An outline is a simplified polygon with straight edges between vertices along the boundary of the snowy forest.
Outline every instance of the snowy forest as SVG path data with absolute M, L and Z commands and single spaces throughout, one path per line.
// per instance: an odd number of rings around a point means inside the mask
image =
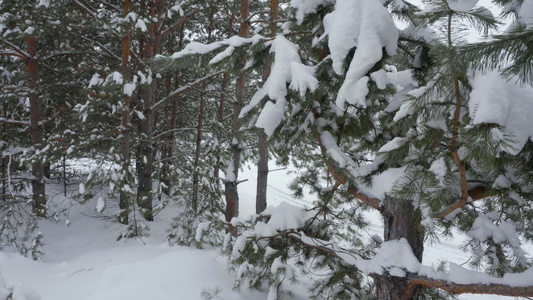
M 491 299 L 533 296 L 533 0 L 0 0 L 0 284 L 0 300 L 245 299 Z

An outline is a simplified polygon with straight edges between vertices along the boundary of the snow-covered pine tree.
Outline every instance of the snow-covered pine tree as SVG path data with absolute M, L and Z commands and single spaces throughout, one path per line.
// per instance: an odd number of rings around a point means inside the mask
M 288 149 L 309 169 L 293 184 L 300 189 L 303 183 L 318 195 L 316 206 L 304 210 L 287 204 L 253 217 L 250 224 L 234 219 L 234 226 L 242 225 L 243 233 L 226 248 L 237 273 L 237 286 L 246 285 L 253 288 L 269 285 L 271 299 L 279 298 L 284 283 L 310 271 L 323 276 L 312 288 L 313 296 L 344 299 L 376 296 L 380 299 L 407 299 L 444 297 L 448 294 L 472 293 L 529 296 L 533 293 L 533 281 L 517 279 L 527 277 L 531 270 L 521 245 L 530 239 L 530 194 L 529 177 L 531 134 L 527 121 L 533 111 L 526 100 L 530 87 L 521 87 L 505 81 L 497 75 L 474 76 L 466 61 L 457 60 L 462 28 L 474 27 L 484 32 L 495 27 L 497 22 L 489 11 L 474 1 L 430 1 L 421 10 L 403 1 L 387 2 L 389 9 L 409 22 L 409 26 L 399 34 L 389 12 L 379 1 L 291 1 L 297 20 L 273 41 L 271 48 L 275 56 L 271 77 L 253 98 L 248 111 L 259 110 L 256 124 L 275 140 L 280 149 Z M 478 268 L 477 273 L 450 263 L 448 273 L 422 264 L 425 240 L 454 234 L 452 228 L 464 232 L 470 238 L 464 248 L 472 250 L 471 266 Z M 383 217 L 384 241 L 378 236 L 365 243 L 359 233 L 366 223 L 359 213 L 365 209 L 374 209 Z M 293 39 L 291 33 L 309 31 L 311 38 Z M 391 58 L 397 49 L 403 53 Z
M 192 24 L 187 24 L 187 30 L 198 30 L 193 41 L 186 43 L 185 48 L 171 57 L 159 58 L 160 64 L 178 70 L 182 74 L 191 78 L 198 78 L 191 84 L 197 84 L 202 89 L 194 88 L 182 96 L 186 103 L 194 104 L 192 115 L 204 116 L 204 125 L 199 121 L 203 118 L 191 119 L 184 116 L 184 127 L 196 128 L 196 140 L 193 156 L 192 169 L 184 168 L 185 174 L 192 174 L 192 188 L 184 199 L 184 210 L 174 221 L 168 238 L 171 243 L 188 244 L 218 244 L 222 242 L 220 234 L 224 232 L 225 226 L 220 218 L 220 213 L 226 214 L 222 196 L 225 190 L 221 187 L 224 180 L 220 174 L 220 170 L 226 170 L 229 166 L 231 145 L 235 140 L 232 135 L 233 110 L 226 100 L 232 98 L 235 90 L 230 83 L 239 73 L 243 67 L 241 59 L 236 59 L 247 52 L 243 49 L 236 49 L 240 39 L 236 36 L 235 16 L 238 14 L 240 3 L 222 1 L 215 3 L 202 2 L 197 6 L 200 10 Z M 251 151 L 247 134 L 240 131 L 241 140 L 239 160 L 244 161 Z M 208 43 L 214 40 L 223 40 L 227 41 L 228 37 L 235 40 L 234 44 Z M 216 55 L 215 50 L 224 46 L 228 48 Z M 191 73 L 191 65 L 197 66 Z M 185 184 L 182 188 L 188 188 L 189 184 Z M 200 123 L 204 129 L 200 131 Z M 182 109 L 186 105 L 181 103 Z
M 36 223 L 35 216 L 45 216 L 55 214 L 53 211 L 49 212 L 45 194 L 45 167 L 66 156 L 67 148 L 64 141 L 69 134 L 62 122 L 71 118 L 70 107 L 78 101 L 81 71 L 76 68 L 80 57 L 92 51 L 85 49 L 74 49 L 69 43 L 73 37 L 78 35 L 79 27 L 73 25 L 76 21 L 70 12 L 71 6 L 65 1 L 56 1 L 51 4 L 47 1 L 4 1 L 0 4 L 1 16 L 3 78 L 2 83 L 2 121 L 4 129 L 2 133 L 2 178 L 3 182 L 2 199 L 1 248 L 9 247 L 23 253 L 31 253 L 35 259 L 39 256 L 39 246 L 43 243 L 41 234 L 35 235 Z M 70 26 L 74 26 L 62 34 L 65 39 L 60 39 L 58 33 L 65 30 Z M 31 182 L 31 193 L 26 190 L 27 182 Z M 32 209 L 25 207 L 31 203 Z M 31 175 L 25 172 L 31 169 Z M 29 193 L 32 200 L 27 200 Z

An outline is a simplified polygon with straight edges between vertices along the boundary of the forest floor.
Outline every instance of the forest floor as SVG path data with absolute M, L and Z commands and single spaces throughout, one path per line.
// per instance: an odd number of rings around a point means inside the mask
M 157 215 L 154 222 L 150 223 L 150 236 L 139 239 L 116 239 L 125 228 L 110 218 L 96 212 L 96 200 L 80 205 L 70 197 L 78 188 L 78 183 L 73 181 L 65 198 L 62 184 L 48 184 L 47 194 L 50 200 L 50 209 L 65 210 L 54 219 L 41 220 L 38 226 L 44 237 L 43 257 L 41 261 L 35 261 L 14 253 L 0 252 L 0 276 L 4 278 L 7 285 L 15 288 L 14 300 L 190 300 L 201 299 L 204 291 L 217 295 L 214 299 L 224 300 L 267 299 L 267 292 L 242 290 L 238 292 L 233 290 L 233 274 L 228 274 L 224 258 L 217 249 L 199 249 L 167 245 L 166 236 L 176 207 L 169 205 Z M 461 238 L 451 240 L 442 240 L 437 244 L 427 245 L 424 257 L 424 264 L 437 266 L 441 259 L 463 265 L 469 257 L 459 249 Z M 290 176 L 284 171 L 278 171 L 269 177 L 268 200 L 269 205 L 277 205 L 284 201 L 297 205 L 304 205 L 304 201 L 291 199 L 287 186 Z M 255 205 L 255 170 L 245 168 L 241 178 L 250 180 L 239 185 L 241 201 L 241 216 L 252 215 Z M 367 233 L 383 235 L 378 214 L 369 216 L 372 224 Z M 296 300 L 307 299 L 305 282 L 292 288 Z M 464 295 L 459 299 L 504 299 L 507 297 Z

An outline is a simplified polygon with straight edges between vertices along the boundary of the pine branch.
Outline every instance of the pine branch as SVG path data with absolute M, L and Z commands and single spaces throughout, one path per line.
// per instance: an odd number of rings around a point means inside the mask
M 5 40 L 1 41 L 6 45 L 11 48 L 16 52 L 21 55 L 21 56 L 23 59 L 27 59 L 31 58 L 31 55 L 25 51 L 24 51 L 17 46 Z
M 8 119 L 1 117 L 0 118 L 0 123 L 4 123 L 16 125 L 28 127 L 30 126 L 30 122 L 16 120 Z
M 455 202 L 443 211 L 435 216 L 434 217 L 434 218 L 441 219 L 447 216 L 456 210 L 463 207 L 469 203 L 468 201 L 465 201 L 461 198 Z M 468 197 L 472 199 L 474 201 L 482 200 L 489 197 L 494 195 L 492 195 L 487 193 L 486 189 L 482 187 L 477 187 L 473 189 L 468 191 Z
M 84 11 L 90 16 L 94 19 L 98 19 L 97 15 L 87 7 L 77 0 L 72 0 L 73 3 Z
M 319 145 L 321 149 L 322 155 L 326 161 L 327 168 L 333 177 L 342 184 L 348 183 L 348 181 L 332 163 L 327 160 L 327 150 L 321 138 L 320 134 L 316 134 Z M 351 184 L 348 184 L 348 191 L 354 196 L 369 206 L 379 211 L 381 201 L 379 199 L 370 197 L 365 194 L 360 192 L 356 187 Z
M 169 95 L 156 103 L 151 107 L 152 110 L 156 110 L 159 108 L 169 100 L 178 95 L 183 93 L 187 91 L 193 87 L 201 83 L 214 77 L 224 73 L 224 71 L 220 71 L 220 72 L 213 73 L 206 76 L 186 85 L 179 88 L 170 93 Z
M 0 50 L 0 56 L 13 56 L 18 57 L 24 59 L 25 57 L 21 55 L 21 54 L 17 52 L 4 50 Z
M 176 30 L 193 17 L 200 11 L 198 10 L 194 10 L 188 14 L 184 17 L 172 25 L 167 29 L 161 33 L 161 37 L 164 37 L 169 34 L 175 31 Z
M 472 68 L 483 72 L 494 69 L 503 69 L 503 73 L 507 79 L 513 75 L 518 75 L 522 82 L 533 83 L 533 57 L 531 44 L 533 44 L 533 30 L 531 29 L 505 35 L 494 36 L 494 41 L 479 43 L 465 46 L 460 48 L 458 59 L 471 62 Z

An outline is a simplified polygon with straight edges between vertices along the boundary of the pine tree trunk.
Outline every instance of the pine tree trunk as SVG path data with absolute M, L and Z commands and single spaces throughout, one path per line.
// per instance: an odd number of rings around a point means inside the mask
M 200 99 L 200 104 L 197 129 L 197 134 L 193 175 L 192 205 L 194 213 L 198 213 L 199 202 L 198 198 L 199 184 L 199 169 L 198 171 L 200 160 L 203 125 L 205 114 L 205 95 L 207 86 L 207 82 L 204 81 L 202 84 L 202 89 Z M 212 36 L 214 23 L 214 19 L 215 7 L 211 5 L 210 10 L 208 33 L 208 43 L 212 43 Z
M 26 44 L 27 52 L 31 56 L 27 58 L 27 69 L 29 77 L 29 86 L 31 91 L 29 95 L 30 105 L 30 122 L 33 145 L 36 151 L 42 149 L 43 137 L 43 131 L 40 123 L 42 110 L 41 105 L 41 100 L 36 90 L 38 86 L 39 76 L 39 66 L 36 59 L 37 55 L 37 39 L 31 36 L 26 38 Z M 44 168 L 40 161 L 37 160 L 32 163 L 32 196 L 33 212 L 38 215 L 44 216 L 46 213 L 46 202 L 44 176 Z
M 260 132 L 259 134 L 258 152 L 259 156 L 258 165 L 256 199 L 256 214 L 263 212 L 267 206 L 267 187 L 269 170 L 268 167 L 269 154 L 268 147 L 268 137 L 264 132 Z M 277 31 L 276 22 L 278 18 L 279 10 L 279 0 L 271 0 L 270 7 L 270 19 L 269 23 L 272 37 L 275 38 Z M 270 58 L 266 65 L 263 77 L 264 82 L 270 74 L 272 62 Z
M 152 175 L 153 169 L 153 153 L 152 140 L 154 116 L 152 108 L 155 98 L 155 93 L 157 86 L 157 79 L 153 73 L 151 84 L 150 82 L 143 90 L 142 95 L 142 106 L 144 117 L 140 122 L 140 132 L 142 136 L 140 145 L 138 177 L 139 181 L 137 200 L 139 206 L 142 210 L 144 218 L 148 221 L 153 221 Z M 148 1 L 147 7 L 150 11 L 151 17 L 157 17 L 159 21 L 149 25 L 148 30 L 149 35 L 144 46 L 144 60 L 152 59 L 160 50 L 160 43 L 161 41 L 160 30 L 165 1 L 163 0 Z
M 199 166 L 201 150 L 202 135 L 204 118 L 205 114 L 205 102 L 204 95 L 206 86 L 204 82 L 200 98 L 200 106 L 199 110 L 197 130 L 196 145 L 194 161 L 193 168 L 194 166 L 193 173 L 193 178 L 192 182 L 193 186 L 192 195 L 192 201 L 191 201 L 193 212 L 196 213 L 198 212 L 198 205 L 199 205 L 198 201 L 199 179 L 199 169 L 198 171 Z
M 122 138 L 121 142 L 122 164 L 122 169 L 127 179 L 130 166 L 130 151 L 131 137 L 128 128 L 130 124 L 131 99 L 127 97 L 124 104 L 125 109 L 122 114 L 121 123 L 121 132 Z M 122 63 L 121 67 L 123 76 L 125 80 L 129 80 L 128 64 L 131 48 L 131 31 L 128 27 L 122 39 Z M 119 204 L 120 212 L 118 218 L 119 223 L 128 225 L 129 221 L 129 214 L 131 202 L 130 195 L 121 189 L 119 196 Z M 123 3 L 123 15 L 126 16 L 131 9 L 131 0 L 125 0 Z
M 259 154 L 258 167 L 257 179 L 256 198 L 256 214 L 259 214 L 265 210 L 267 206 L 267 186 L 269 169 L 268 166 L 268 155 L 269 153 L 268 148 L 267 135 L 263 132 L 259 132 L 259 139 L 258 150 Z
M 223 124 L 225 119 L 224 112 L 225 114 L 226 95 L 229 79 L 229 75 L 226 71 L 223 75 L 223 79 L 221 83 L 221 90 L 219 106 L 218 113 L 218 126 L 217 137 L 219 141 L 223 139 Z M 220 163 L 220 156 L 214 168 L 214 175 L 216 182 L 216 187 L 219 188 L 220 169 L 221 161 Z M 235 15 L 234 8 L 229 21 L 228 32 L 228 38 L 233 36 L 233 22 Z
M 237 188 L 238 180 L 238 174 L 240 167 L 240 158 L 242 150 L 241 145 L 240 132 L 241 122 L 239 118 L 240 113 L 244 105 L 244 96 L 246 80 L 245 73 L 243 69 L 247 60 L 244 52 L 241 58 L 241 70 L 237 79 L 235 97 L 235 102 L 233 107 L 232 124 L 232 139 L 230 145 L 231 161 L 228 167 L 228 174 L 226 174 L 225 192 L 226 202 L 226 219 L 229 223 L 233 217 L 237 217 L 239 214 L 239 197 Z M 249 27 L 250 23 L 249 16 L 249 10 L 250 0 L 242 0 L 241 5 L 241 13 L 240 36 L 243 37 L 247 37 L 249 33 Z M 232 227 L 231 232 L 236 235 L 236 229 Z
M 424 249 L 424 229 L 421 224 L 421 215 L 420 211 L 415 209 L 410 201 L 403 201 L 386 196 L 382 204 L 380 211 L 384 221 L 384 240 L 389 241 L 404 238 L 408 241 L 416 258 L 421 262 Z M 417 299 L 421 289 L 420 287 L 413 287 L 408 285 L 408 279 L 403 277 L 395 277 L 388 274 L 381 275 L 372 275 L 377 289 L 378 298 L 382 300 L 400 300 Z

